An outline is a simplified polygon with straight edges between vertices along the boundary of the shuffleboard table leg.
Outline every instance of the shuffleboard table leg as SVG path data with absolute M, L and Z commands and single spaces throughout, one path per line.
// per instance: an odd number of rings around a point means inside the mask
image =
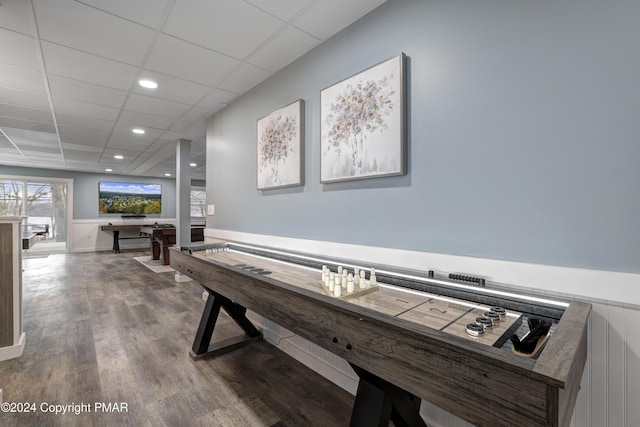
M 217 293 L 205 288 L 209 295 L 206 302 L 198 329 L 190 353 L 192 359 L 197 360 L 206 357 L 212 357 L 232 351 L 256 340 L 262 339 L 262 334 L 250 321 L 246 316 L 246 308 Z M 211 340 L 221 307 L 230 315 L 230 316 L 245 332 L 245 336 L 235 337 L 216 343 L 215 348 L 210 348 Z
M 113 251 L 116 253 L 120 253 L 119 242 L 119 230 L 113 230 Z
M 197 356 L 200 356 L 208 351 L 209 346 L 220 310 L 222 303 L 221 299 L 216 297 L 213 293 L 209 293 L 201 318 L 201 319 L 192 348 L 192 353 Z
M 416 396 L 373 374 L 355 365 L 350 364 L 360 378 L 350 423 L 350 427 L 380 426 L 388 426 L 391 420 L 396 427 L 427 427 L 419 413 L 420 409 L 421 399 Z

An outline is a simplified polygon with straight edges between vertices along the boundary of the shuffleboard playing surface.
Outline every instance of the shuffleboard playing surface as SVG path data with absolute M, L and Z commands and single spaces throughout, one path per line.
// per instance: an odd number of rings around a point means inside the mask
M 378 282 L 378 290 L 347 299 L 350 304 L 368 308 L 384 314 L 406 320 L 425 327 L 438 330 L 476 342 L 491 346 L 498 342 L 514 323 L 520 319 L 522 313 L 507 309 L 507 316 L 492 328 L 487 328 L 485 334 L 479 337 L 473 337 L 466 332 L 466 324 L 475 322 L 473 321 L 491 308 L 477 303 L 454 298 L 407 289 Z M 261 269 L 269 272 L 268 277 L 295 286 L 325 295 L 321 283 L 321 270 L 235 250 L 206 253 L 202 251 L 195 253 L 196 256 L 208 258 L 235 268 L 246 270 Z

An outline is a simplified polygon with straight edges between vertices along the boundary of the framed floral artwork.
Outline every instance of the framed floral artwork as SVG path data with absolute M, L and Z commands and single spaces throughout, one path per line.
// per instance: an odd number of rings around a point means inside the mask
M 321 155 L 320 166 L 322 183 L 386 176 L 406 174 L 405 77 L 405 55 L 402 53 L 331 86 L 321 91 Z
M 300 99 L 267 115 L 257 121 L 257 189 L 266 189 L 298 185 L 302 185 L 304 174 L 303 166 L 304 146 L 304 101 Z

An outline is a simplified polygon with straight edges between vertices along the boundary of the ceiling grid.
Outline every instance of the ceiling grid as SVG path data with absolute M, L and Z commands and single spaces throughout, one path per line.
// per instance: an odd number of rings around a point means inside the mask
M 0 6 L 0 164 L 104 173 L 107 168 L 118 174 L 164 177 L 166 173 L 175 174 L 175 142 L 180 139 L 192 140 L 193 179 L 205 179 L 205 120 L 247 91 L 381 4 L 385 0 L 280 0 L 269 2 L 254 0 L 142 0 L 130 1 L 94 0 L 1 0 Z M 155 80 L 159 86 L 152 91 L 137 84 L 139 78 Z M 145 129 L 144 135 L 132 134 L 134 127 Z

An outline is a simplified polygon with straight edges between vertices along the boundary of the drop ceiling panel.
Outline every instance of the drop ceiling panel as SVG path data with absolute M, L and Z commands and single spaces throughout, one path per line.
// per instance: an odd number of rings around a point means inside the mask
M 0 27 L 8 29 L 25 34 L 30 35 L 32 34 L 30 13 L 30 7 L 29 3 L 23 0 L 2 0 L 1 5 L 2 9 L 0 13 Z
M 186 133 L 186 132 L 193 124 L 193 122 L 186 121 L 182 120 L 177 120 L 179 121 L 174 122 L 170 128 L 171 131 L 181 133 Z M 182 135 L 187 139 L 188 139 L 188 135 Z
M 71 99 L 55 97 L 53 97 L 54 109 L 59 113 L 70 114 L 82 117 L 102 118 L 102 119 L 115 121 L 117 119 L 120 109 L 92 104 Z
M 166 117 L 177 119 L 181 117 L 190 109 L 189 105 L 174 102 L 137 94 L 131 94 L 125 106 L 125 110 L 140 112 L 144 113 L 144 112 L 152 110 L 157 114 Z
M 0 58 L 0 62 L 34 70 L 39 71 L 40 67 L 36 53 L 34 48 L 36 43 L 32 37 L 17 33 L 16 32 L 0 28 L 0 46 L 12 46 L 12 49 L 3 49 Z M 3 11 L 0 8 L 0 13 Z
M 0 103 L 0 116 L 10 118 L 19 118 L 27 120 L 43 122 L 52 121 L 51 111 L 46 110 L 42 110 L 22 107 L 8 104 L 4 104 Z
M 93 172 L 97 171 L 97 164 L 95 161 L 87 160 L 76 161 L 72 160 L 66 160 L 65 163 L 67 168 L 73 170 L 89 172 Z
M 63 141 L 62 146 L 65 153 L 69 150 L 76 151 L 81 151 L 89 153 L 93 153 L 96 157 L 103 151 L 103 147 L 91 146 L 83 144 L 76 144 L 68 143 Z
M 55 127 L 52 122 L 42 122 L 32 121 L 21 119 L 16 119 L 10 118 L 0 117 L 0 128 L 13 127 L 29 130 L 55 133 Z
M 214 89 L 199 102 L 198 106 L 214 111 L 218 109 L 221 105 L 229 103 L 239 95 L 232 92 L 226 91 L 219 89 Z
M 11 138 L 22 138 L 35 141 L 48 142 L 53 142 L 58 143 L 57 134 L 48 132 L 42 132 L 27 130 L 19 128 L 3 127 L 3 131 Z
M 146 127 L 161 129 L 168 129 L 174 121 L 173 119 L 155 115 L 146 114 L 127 110 L 122 112 L 119 120 L 119 124 L 129 124 L 135 127 L 141 127 L 147 131 Z
M 312 3 L 312 0 L 272 0 L 268 1 L 260 0 L 245 0 L 245 1 L 266 12 L 275 16 L 284 21 L 288 21 L 310 4 Z
M 48 41 L 130 64 L 139 65 L 148 47 L 155 35 L 155 31 L 140 25 L 104 12 L 73 0 L 33 0 L 39 33 L 41 38 Z
M 320 43 L 320 40 L 294 27 L 289 26 L 273 38 L 262 48 L 252 56 L 248 61 L 252 64 L 272 71 L 276 71 L 280 69 L 302 55 Z
M 32 93 L 46 94 L 42 73 L 28 69 L 0 63 L 0 86 L 21 90 Z
M 123 139 L 116 139 L 110 138 L 106 144 L 106 148 L 113 150 L 130 149 L 138 149 L 141 153 L 148 148 L 152 144 L 148 142 L 137 142 L 129 140 Z
M 146 26 L 152 28 L 158 27 L 161 23 L 163 12 L 169 2 L 165 0 L 78 0 L 79 3 L 83 3 L 126 19 Z
M 96 162 L 99 154 L 90 152 L 83 151 L 69 150 L 64 150 L 64 156 L 66 161 L 87 161 Z
M 270 76 L 273 73 L 246 63 L 243 63 L 237 70 L 220 84 L 219 88 L 229 91 L 238 93 L 242 93 L 247 91 Z
M 75 50 L 49 43 L 43 42 L 42 47 L 48 73 L 73 79 L 122 90 L 129 90 L 133 83 L 137 72 L 136 67 L 128 65 Z
M 2 103 L 17 105 L 24 107 L 45 110 L 49 109 L 49 105 L 48 98 L 42 94 L 31 93 L 0 86 L 0 99 Z
M 105 146 L 109 133 L 105 131 L 100 131 L 71 127 L 60 125 L 59 128 L 61 138 L 63 142 L 73 144 L 80 144 L 92 146 Z
M 2 155 L 2 160 L 3 164 L 9 165 L 28 166 L 30 165 L 26 158 L 18 153 L 17 152 L 13 153 L 7 152 L 7 153 L 0 151 Z
M 166 35 L 160 35 L 154 48 L 145 66 L 148 69 L 206 85 L 214 86 L 238 65 L 239 61 L 224 55 Z
M 48 145 L 44 144 L 40 145 L 32 144 L 28 145 L 22 144 L 16 144 L 27 160 L 30 161 L 38 159 L 43 159 L 50 158 L 56 160 L 63 160 L 62 154 L 57 144 L 50 144 Z
M 182 118 L 182 120 L 194 123 L 199 120 L 204 119 L 208 116 L 208 110 L 204 108 L 198 107 L 194 107 L 188 111 Z
M 49 84 L 52 96 L 65 98 L 116 108 L 121 108 L 127 95 L 125 91 L 76 80 L 54 75 L 49 75 Z
M 164 133 L 165 131 L 161 129 L 147 128 L 145 129 L 146 133 L 141 135 L 133 133 L 132 130 L 135 126 L 119 121 L 116 125 L 110 138 L 112 139 L 116 138 L 125 139 L 132 141 L 132 142 L 143 141 L 150 143 L 154 141 Z
M 26 158 L 22 156 L 11 144 L 7 142 L 6 144 L 1 142 L 0 143 L 0 155 L 2 155 L 4 160 L 7 158 L 17 159 L 19 158 L 23 159 Z
M 352 0 L 348 1 L 340 0 L 323 0 L 317 2 L 292 21 L 293 25 L 307 32 L 320 39 L 324 40 L 335 34 L 374 9 L 387 0 Z
M 63 159 L 59 158 L 40 157 L 30 156 L 28 162 L 30 167 L 42 168 L 61 169 L 65 169 L 65 164 Z
M 155 147 L 161 146 L 165 146 L 166 144 L 173 143 L 175 144 L 178 140 L 182 138 L 185 139 L 190 139 L 188 138 L 184 138 L 184 136 L 180 133 L 178 132 L 168 131 L 164 133 L 154 142 Z
M 135 150 L 133 146 L 125 148 L 111 148 L 107 146 L 102 153 L 102 157 L 116 160 L 125 164 L 137 158 L 140 154 L 144 152 L 144 149 Z M 114 156 L 116 155 L 120 155 L 124 157 L 123 159 L 115 159 Z
M 37 149 L 20 149 L 28 159 L 32 161 L 45 161 L 50 159 L 54 161 L 62 161 L 63 158 L 60 152 L 55 150 L 55 148 L 42 147 L 38 147 Z
M 159 87 L 153 90 L 147 89 L 135 84 L 133 92 L 143 95 L 147 95 L 171 101 L 187 104 L 194 104 L 201 100 L 206 93 L 210 90 L 209 86 L 204 85 L 188 81 L 149 70 L 141 70 L 140 79 L 150 79 L 157 82 Z
M 163 31 L 179 38 L 241 60 L 245 58 L 283 25 L 282 21 L 244 2 L 223 0 L 177 0 L 165 25 Z
M 123 162 L 123 160 L 114 159 L 113 156 L 109 156 L 111 157 L 105 157 L 101 158 L 98 162 L 98 164 L 104 168 L 110 168 L 116 171 L 124 169 L 126 165 Z
M 110 120 L 70 114 L 58 113 L 56 117 L 59 124 L 74 127 L 104 131 L 110 131 L 113 127 L 115 122 Z

